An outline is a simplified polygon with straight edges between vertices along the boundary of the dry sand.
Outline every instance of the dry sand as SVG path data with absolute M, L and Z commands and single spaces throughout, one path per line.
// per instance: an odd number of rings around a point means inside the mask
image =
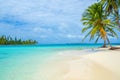
M 119 50 L 115 51 L 110 50 L 106 49 L 94 49 L 94 50 L 89 49 L 87 50 L 73 50 L 60 52 L 56 55 L 50 58 L 48 62 L 42 70 L 43 71 L 40 71 L 42 74 L 41 78 L 42 76 L 44 79 L 45 80 L 120 80 L 120 52 Z M 37 77 L 36 78 L 36 80 L 39 80 Z

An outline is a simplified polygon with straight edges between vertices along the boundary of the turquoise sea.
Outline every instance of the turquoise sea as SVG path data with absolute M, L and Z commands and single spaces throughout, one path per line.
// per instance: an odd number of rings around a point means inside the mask
M 99 47 L 102 45 L 100 44 L 63 44 L 61 45 L 33 45 L 19 46 L 21 45 L 17 46 L 18 45 L 14 46 L 0 46 L 0 80 L 36 80 L 38 79 L 34 79 L 34 77 L 35 73 L 43 67 L 44 67 L 44 65 L 47 59 L 53 55 L 55 55 L 57 52 L 65 50 L 74 50 L 79 49 L 79 50 L 83 49 Z M 39 76 L 43 75 L 41 74 L 43 73 L 39 74 Z M 46 80 L 44 79 L 40 78 L 42 79 L 40 80 Z M 116 45 L 118 44 L 113 44 Z

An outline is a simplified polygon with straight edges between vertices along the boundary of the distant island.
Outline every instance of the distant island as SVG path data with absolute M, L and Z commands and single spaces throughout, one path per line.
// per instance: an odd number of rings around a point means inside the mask
M 17 37 L 13 38 L 10 36 L 6 36 L 2 35 L 1 37 L 0 35 L 0 45 L 26 45 L 35 44 L 39 43 L 35 40 L 29 40 L 31 39 L 27 40 L 18 39 L 16 38 Z

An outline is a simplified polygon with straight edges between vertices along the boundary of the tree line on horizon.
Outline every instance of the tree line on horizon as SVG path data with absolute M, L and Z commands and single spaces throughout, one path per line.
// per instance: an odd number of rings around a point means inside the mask
M 30 40 L 25 40 L 19 39 L 15 37 L 15 38 L 10 37 L 12 36 L 7 36 L 3 35 L 1 36 L 0 37 L 0 45 L 24 45 L 35 44 L 39 43 L 35 40 L 32 40 L 28 39 Z
M 104 43 L 102 47 L 107 47 L 107 43 L 108 44 L 112 47 L 110 43 L 110 41 L 109 37 L 117 37 L 118 39 L 118 36 L 116 32 L 117 30 L 120 31 L 120 10 L 119 12 L 120 8 L 120 0 L 97 0 L 97 3 L 95 3 L 88 7 L 84 12 L 82 16 L 81 22 L 82 20 L 83 25 L 84 25 L 86 26 L 82 29 L 82 33 L 86 32 L 87 33 L 83 40 L 89 36 L 90 36 L 90 40 L 92 40 L 96 38 L 95 44 L 96 43 L 97 43 L 99 39 L 103 39 Z

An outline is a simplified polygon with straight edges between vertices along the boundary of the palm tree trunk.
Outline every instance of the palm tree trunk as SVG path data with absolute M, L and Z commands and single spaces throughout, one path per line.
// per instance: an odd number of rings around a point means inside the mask
M 104 48 L 108 47 L 106 45 L 106 36 L 104 38 L 103 37 L 104 43 L 102 47 Z

